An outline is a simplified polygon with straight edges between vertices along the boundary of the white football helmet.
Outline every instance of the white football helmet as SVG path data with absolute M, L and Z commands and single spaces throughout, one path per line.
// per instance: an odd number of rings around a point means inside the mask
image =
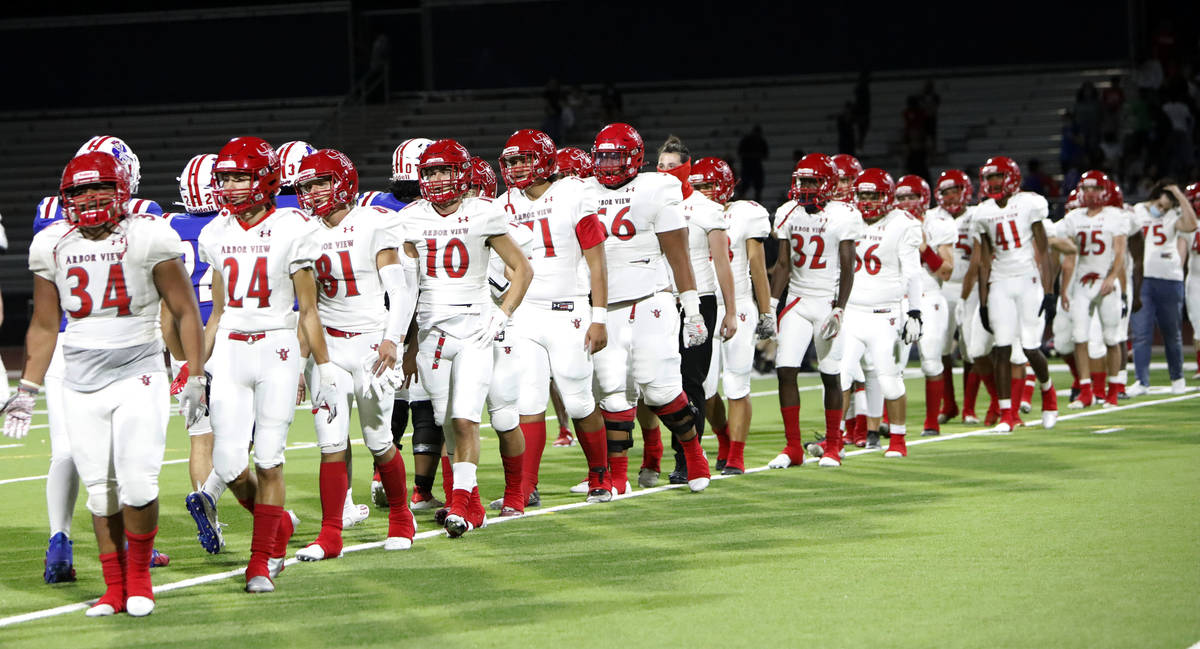
M 418 163 L 422 154 L 433 141 L 425 138 L 412 138 L 401 143 L 394 151 L 392 166 L 393 170 L 392 181 L 419 181 Z
M 289 141 L 280 146 L 276 151 L 281 167 L 281 186 L 289 187 L 294 185 L 296 175 L 299 173 L 301 163 L 304 157 L 315 152 L 314 148 L 308 143 L 301 141 Z
M 178 204 L 183 206 L 188 214 L 213 212 L 218 210 L 213 184 L 213 168 L 218 157 L 214 154 L 201 154 L 192 158 L 186 165 L 180 177 L 178 177 L 181 200 Z
M 138 157 L 124 141 L 114 136 L 101 135 L 94 136 L 84 143 L 74 155 L 78 156 L 86 153 L 98 151 L 108 153 L 116 158 L 125 168 L 129 177 L 131 195 L 137 195 L 140 179 L 140 163 Z

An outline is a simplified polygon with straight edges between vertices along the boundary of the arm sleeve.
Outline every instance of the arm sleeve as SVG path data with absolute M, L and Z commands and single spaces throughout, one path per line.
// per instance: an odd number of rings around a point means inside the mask
M 908 289 L 909 310 L 921 310 L 921 278 L 923 271 L 921 267 L 919 250 L 922 242 L 922 234 L 920 226 L 916 221 L 911 221 L 901 235 L 898 245 L 898 253 L 901 274 L 904 284 Z
M 388 297 L 389 309 L 384 335 L 384 339 L 399 344 L 407 331 L 408 325 L 412 318 L 416 305 L 415 274 L 411 287 L 403 264 L 389 264 L 379 270 L 380 281 Z

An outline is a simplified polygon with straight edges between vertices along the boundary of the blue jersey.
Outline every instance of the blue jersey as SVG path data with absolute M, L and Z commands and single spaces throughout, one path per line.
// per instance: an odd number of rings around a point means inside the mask
M 58 196 L 47 196 L 40 201 L 37 207 L 32 231 L 36 234 L 49 225 L 64 218 Z M 130 214 L 146 213 L 163 216 L 163 210 L 155 201 L 144 199 L 134 198 L 129 201 L 129 210 Z
M 218 211 L 193 214 L 166 214 L 170 225 L 189 248 L 184 257 L 184 264 L 190 276 L 196 295 L 202 321 L 206 324 L 212 310 L 212 271 L 209 265 L 198 259 L 198 238 L 201 230 L 217 216 Z
M 297 195 L 293 193 L 291 194 L 283 194 L 281 193 L 275 197 L 275 206 L 278 208 L 291 208 L 300 209 L 307 214 L 307 210 L 303 210 L 299 204 Z
M 392 193 L 388 192 L 369 191 L 360 194 L 357 204 L 360 206 L 376 206 L 395 211 L 403 209 L 407 204 L 397 199 Z

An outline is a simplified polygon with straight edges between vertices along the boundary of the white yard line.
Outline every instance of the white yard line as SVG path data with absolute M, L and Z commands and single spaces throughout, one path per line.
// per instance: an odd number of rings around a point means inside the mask
M 85 610 L 97 600 L 91 600 L 0 618 L 0 628 L 17 624 Z M 1098 409 L 1059 417 L 1059 422 L 1099 415 L 1110 415 L 1117 412 L 1200 398 L 1200 392 L 1185 395 L 1104 409 Z M 232 578 L 244 574 L 245 568 L 241 568 L 182 580 L 156 586 L 154 592 L 159 594 Z M 490 519 L 488 525 L 509 524 L 559 512 L 577 509 L 594 505 L 585 501 L 571 503 L 531 511 L 520 517 Z M 989 428 L 935 437 L 919 438 L 908 442 L 908 446 L 943 442 L 972 437 L 997 435 L 994 430 Z M 685 487 L 680 484 L 638 490 L 615 497 L 614 501 L 634 498 Z M 380 548 L 384 542 L 379 541 L 348 546 L 343 549 L 343 554 Z M 443 530 L 436 529 L 418 533 L 413 540 L 427 539 L 445 535 Z M 884 449 L 859 449 L 846 453 L 848 457 L 880 452 Z M 769 470 L 765 466 L 745 470 L 747 475 Z M 285 562 L 285 566 L 294 566 L 300 561 L 292 557 Z M 714 481 L 738 476 L 713 475 Z M 316 445 L 307 444 L 289 448 L 311 447 Z M 1188 649 L 1200 649 L 1199 642 Z M 766 396 L 772 392 L 759 393 Z

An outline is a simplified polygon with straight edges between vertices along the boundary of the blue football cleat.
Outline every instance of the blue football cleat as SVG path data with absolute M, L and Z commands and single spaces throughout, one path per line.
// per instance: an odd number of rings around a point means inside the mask
M 76 581 L 76 574 L 73 565 L 73 551 L 72 542 L 63 532 L 59 532 L 50 538 L 44 562 L 44 579 L 47 584 Z
M 190 494 L 186 497 L 185 502 L 187 509 L 197 526 L 197 539 L 206 552 L 213 554 L 219 553 L 224 544 L 223 537 L 220 526 L 217 520 L 217 511 L 215 503 L 207 493 L 197 491 Z
M 162 567 L 167 566 L 170 562 L 170 556 L 159 551 L 155 548 L 153 548 L 151 557 L 150 568 Z

